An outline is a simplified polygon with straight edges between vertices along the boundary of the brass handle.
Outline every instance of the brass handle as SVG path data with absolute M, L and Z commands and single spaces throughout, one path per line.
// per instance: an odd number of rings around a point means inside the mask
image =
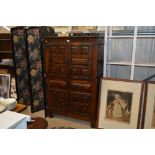
M 67 40 L 67 42 L 70 42 L 70 40 Z

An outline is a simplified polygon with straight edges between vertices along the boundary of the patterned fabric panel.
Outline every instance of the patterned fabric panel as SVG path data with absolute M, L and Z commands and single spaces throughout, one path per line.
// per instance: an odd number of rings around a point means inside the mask
M 42 37 L 48 37 L 46 36 L 53 37 L 55 33 L 55 32 L 53 27 L 41 26 L 43 27 L 40 27 Z
M 32 100 L 32 104 L 34 111 L 37 111 L 44 108 L 45 103 L 44 96 L 43 78 L 42 61 L 41 44 L 41 36 L 39 30 L 39 26 L 37 29 L 36 27 L 34 28 L 32 27 L 27 30 L 27 37 L 28 45 L 29 63 L 30 70 L 31 84 Z
M 13 51 L 15 64 L 16 70 L 16 74 L 17 88 L 18 102 L 26 105 L 30 105 L 30 88 L 28 74 L 27 62 L 26 49 L 26 40 L 25 29 L 23 28 L 14 28 L 12 29 L 13 41 Z

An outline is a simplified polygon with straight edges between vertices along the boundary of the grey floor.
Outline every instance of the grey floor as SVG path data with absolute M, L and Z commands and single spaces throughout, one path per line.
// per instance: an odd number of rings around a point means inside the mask
M 90 126 L 90 122 L 89 122 L 82 120 L 72 118 L 68 117 L 60 116 L 61 115 L 56 115 L 52 118 L 47 117 L 46 119 L 48 122 L 48 129 L 54 128 L 57 127 L 55 128 L 64 127 L 69 127 L 77 129 L 88 129 L 92 128 Z M 40 112 L 31 113 L 30 108 L 29 106 L 25 111 L 21 112 L 24 114 L 31 115 L 29 116 L 36 117 L 43 117 L 43 118 L 45 117 L 44 112 L 44 110 L 38 111 Z

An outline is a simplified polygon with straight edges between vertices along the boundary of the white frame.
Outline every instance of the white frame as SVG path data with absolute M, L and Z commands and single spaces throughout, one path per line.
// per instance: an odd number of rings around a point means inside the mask
M 7 81 L 8 79 L 8 85 L 6 86 L 5 87 L 7 93 L 6 97 L 4 96 L 0 96 L 0 98 L 5 98 L 3 97 L 8 98 L 10 97 L 10 74 L 0 74 L 0 79 L 2 76 L 6 78 Z
M 139 81 L 127 80 L 116 79 L 108 78 L 101 78 L 100 91 L 99 103 L 98 114 L 97 128 L 117 129 L 127 129 L 131 128 L 133 129 L 140 128 L 140 117 L 141 105 L 143 89 L 143 83 Z M 112 90 L 122 92 L 129 92 L 133 94 L 132 97 L 132 105 L 130 117 L 130 121 L 129 123 L 121 121 L 118 121 L 106 118 L 106 112 L 107 100 L 108 90 Z

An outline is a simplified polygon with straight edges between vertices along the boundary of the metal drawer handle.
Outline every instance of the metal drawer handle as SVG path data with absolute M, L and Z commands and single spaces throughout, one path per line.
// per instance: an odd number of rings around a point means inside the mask
M 70 40 L 67 40 L 67 42 L 70 42 Z

